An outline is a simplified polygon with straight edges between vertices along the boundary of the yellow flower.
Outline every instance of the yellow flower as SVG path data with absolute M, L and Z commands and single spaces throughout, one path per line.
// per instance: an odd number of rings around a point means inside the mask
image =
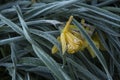
M 56 39 L 59 41 L 60 41 L 62 47 L 62 51 L 63 55 L 67 50 L 67 54 L 68 53 L 72 54 L 80 50 L 81 51 L 82 51 L 86 48 L 87 48 L 91 56 L 94 58 L 95 56 L 94 52 L 88 43 L 84 38 L 78 31 L 76 26 L 74 25 L 72 25 L 70 24 L 73 18 L 73 16 L 70 16 L 70 17 L 61 33 L 61 35 Z M 99 38 L 98 40 L 98 35 L 95 34 L 92 38 L 93 41 L 96 47 L 99 49 L 101 45 Z M 57 52 L 58 50 L 56 46 L 54 45 L 52 49 L 52 52 L 53 54 Z M 85 27 L 84 28 L 89 34 L 90 30 L 89 27 Z M 82 18 L 81 23 L 84 27 L 85 21 L 84 18 L 83 20 Z
M 80 46 L 82 46 L 82 41 L 79 37 L 78 39 L 74 34 L 72 34 L 70 29 L 71 25 L 70 24 L 73 18 L 73 16 L 71 16 L 66 24 L 66 25 L 61 34 L 60 37 L 62 47 L 62 51 L 63 55 L 66 51 L 71 54 L 72 54 L 76 52 L 80 49 Z
M 60 40 L 62 48 L 62 51 L 63 55 L 66 51 L 71 54 L 72 54 L 80 50 L 80 49 L 83 44 L 83 42 L 81 36 L 78 32 L 76 32 L 73 30 L 70 29 L 75 26 L 71 25 L 70 24 L 73 18 L 73 16 L 70 16 L 70 17 L 63 30 L 62 31 L 61 35 L 60 36 Z M 53 46 L 52 51 L 52 53 L 56 53 L 57 51 L 57 50 L 56 46 Z

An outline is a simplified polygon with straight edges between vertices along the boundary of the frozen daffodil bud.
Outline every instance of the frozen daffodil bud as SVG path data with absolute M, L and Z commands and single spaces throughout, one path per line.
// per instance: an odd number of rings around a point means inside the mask
M 78 51 L 80 48 L 82 44 L 82 41 L 80 37 L 78 38 L 75 34 L 74 36 L 75 32 L 74 31 L 74 35 L 72 32 L 71 27 L 72 29 L 77 27 L 70 25 L 71 22 L 73 18 L 73 16 L 71 16 L 65 26 L 60 36 L 60 38 L 62 46 L 62 51 L 64 55 L 65 51 L 66 51 L 71 54 L 72 54 Z
M 73 54 L 80 50 L 81 51 L 82 51 L 86 48 L 87 48 L 91 56 L 94 58 L 96 55 L 95 55 L 93 50 L 85 39 L 80 33 L 78 30 L 78 29 L 75 25 L 71 25 L 71 24 L 73 17 L 74 16 L 70 16 L 70 17 L 62 31 L 61 34 L 57 39 L 59 41 L 60 41 L 62 49 L 62 54 L 64 54 L 66 52 L 70 54 Z M 100 47 L 100 42 L 98 38 L 98 35 L 94 34 L 96 35 L 93 35 L 92 39 L 95 45 L 99 50 Z M 88 28 L 90 27 L 84 26 L 85 22 L 85 21 L 83 18 L 81 21 L 81 23 L 86 31 L 89 33 L 89 31 L 92 30 Z M 58 50 L 56 46 L 54 45 L 52 49 L 52 52 L 53 54 L 57 52 Z

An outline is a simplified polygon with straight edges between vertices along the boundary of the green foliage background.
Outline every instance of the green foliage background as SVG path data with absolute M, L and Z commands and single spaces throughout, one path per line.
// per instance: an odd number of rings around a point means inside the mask
M 119 80 L 120 78 L 120 0 L 5 0 L 0 1 L 0 80 L 56 80 Z M 70 54 L 62 55 L 61 51 L 61 47 L 60 43 L 55 38 L 60 35 L 60 30 L 65 24 L 68 19 L 72 14 L 74 17 L 72 23 L 77 26 L 79 30 L 88 42 L 94 51 L 96 56 L 96 58 L 91 57 L 87 50 L 80 51 L 72 55 Z M 106 50 L 107 51 L 102 51 L 97 49 L 93 43 L 90 37 L 82 27 L 80 23 L 80 19 L 85 19 L 87 23 L 95 27 L 95 32 L 99 33 L 100 40 Z M 56 45 L 59 50 L 58 54 L 51 54 L 51 49 L 53 45 Z

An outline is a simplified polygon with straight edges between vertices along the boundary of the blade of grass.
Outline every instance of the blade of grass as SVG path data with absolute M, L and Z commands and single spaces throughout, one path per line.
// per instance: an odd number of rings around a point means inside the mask
M 79 0 L 68 0 L 70 1 L 65 1 L 53 2 L 51 5 L 51 3 L 47 5 L 43 8 L 40 7 L 40 10 L 39 7 L 36 11 L 36 9 L 31 12 L 35 14 L 33 14 L 29 13 L 31 14 L 27 17 L 26 18 L 26 20 L 30 19 L 39 15 L 44 15 L 48 13 L 50 14 L 52 12 L 59 9 L 72 4 L 76 2 L 77 1 Z M 27 16 L 29 14 L 25 15 Z
M 102 7 L 103 9 L 108 10 L 112 12 L 120 13 L 120 8 L 118 7 L 112 7 L 106 6 L 108 7 Z
M 84 54 L 85 53 L 79 52 L 78 51 L 77 57 L 81 59 L 82 62 L 86 65 L 87 69 L 93 73 L 97 76 L 98 76 L 98 78 L 104 79 L 108 79 L 107 78 L 106 74 L 95 65 L 88 59 L 87 58 Z
M 100 7 L 109 5 L 114 3 L 118 0 L 109 0 L 105 1 L 95 5 L 96 6 Z
M 8 44 L 12 42 L 16 42 L 19 41 L 24 40 L 23 36 L 17 36 L 19 37 L 14 37 L 6 39 L 0 40 L 0 45 L 3 45 Z
M 80 7 L 85 7 L 86 8 L 90 11 L 100 15 L 109 19 L 110 19 L 120 22 L 120 16 L 117 15 L 113 13 L 103 9 L 93 6 L 82 3 L 78 3 L 80 4 L 75 6 Z
M 17 59 L 15 47 L 15 44 L 14 43 L 10 43 L 11 49 L 11 59 L 13 63 L 13 69 L 12 80 L 17 80 L 16 74 L 17 68 L 16 69 Z
M 102 23 L 89 18 L 84 17 L 84 19 L 87 19 L 85 20 L 92 24 L 97 28 L 99 28 L 99 29 L 104 31 L 104 32 L 114 36 L 120 36 L 120 34 L 117 32 L 116 32 L 113 30 L 107 27 L 107 25 Z M 83 16 L 78 16 L 81 17 L 83 18 Z
M 55 45 L 56 45 L 56 46 L 59 50 L 61 54 L 62 52 L 61 53 L 61 48 L 60 43 L 55 39 L 57 38 L 55 38 L 51 35 L 43 32 L 43 31 L 32 29 L 31 28 L 30 32 L 37 35 L 46 39 Z
M 0 14 L 0 19 L 6 24 L 12 28 L 13 30 L 22 35 L 22 29 L 10 20 L 6 18 Z
M 114 26 L 111 27 L 116 27 L 120 28 L 120 24 L 115 23 L 111 21 L 104 18 L 102 18 L 98 16 L 97 17 L 93 15 L 85 13 L 79 13 L 83 15 L 83 16 L 87 16 L 85 17 L 96 20 L 107 23 Z

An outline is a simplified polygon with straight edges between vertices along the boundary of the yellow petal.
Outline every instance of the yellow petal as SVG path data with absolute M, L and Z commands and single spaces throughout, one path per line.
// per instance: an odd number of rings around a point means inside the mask
M 83 44 L 81 46 L 79 50 L 82 51 L 86 48 L 88 47 L 88 42 L 85 40 L 83 40 Z
M 78 45 L 82 43 L 81 39 L 78 38 L 71 33 L 69 32 L 67 32 L 66 35 L 66 39 L 71 42 L 75 44 L 79 44 Z
M 74 25 L 69 25 L 69 29 L 72 30 L 79 30 L 77 29 L 79 28 Z
M 64 35 L 66 35 L 67 47 L 67 52 L 71 54 L 72 54 L 78 51 L 81 46 L 82 42 L 82 40 L 81 40 L 72 34 L 73 33 L 68 32 Z
M 68 53 L 72 54 L 78 51 L 79 51 L 79 49 L 80 45 L 75 45 L 72 43 L 71 43 L 66 46 L 68 46 L 67 51 Z
M 53 54 L 57 53 L 58 49 L 55 45 L 52 47 L 52 54 Z M 58 35 L 57 40 L 60 41 L 60 36 L 59 37 Z
M 52 48 L 52 54 L 58 53 L 57 52 L 58 50 L 56 46 L 54 45 Z
M 72 54 L 76 52 L 75 47 L 75 45 L 70 44 L 66 45 L 68 46 L 67 51 L 68 53 Z M 78 44 L 77 46 L 79 47 Z
M 70 16 L 70 17 L 65 26 L 63 30 L 63 32 L 67 32 L 69 29 L 71 21 L 72 23 L 73 16 Z
M 78 44 L 75 44 L 72 38 L 70 38 L 72 37 L 67 34 L 66 35 L 67 43 L 67 52 L 71 54 L 75 53 L 79 46 L 75 46 Z
M 82 35 L 78 32 L 73 30 L 71 30 L 71 33 L 78 38 L 82 40 L 83 40 L 83 39 Z
M 66 50 L 67 46 L 66 47 L 67 42 L 66 44 L 65 34 L 63 33 L 61 33 L 60 38 L 60 39 L 62 46 L 62 53 L 64 54 Z

